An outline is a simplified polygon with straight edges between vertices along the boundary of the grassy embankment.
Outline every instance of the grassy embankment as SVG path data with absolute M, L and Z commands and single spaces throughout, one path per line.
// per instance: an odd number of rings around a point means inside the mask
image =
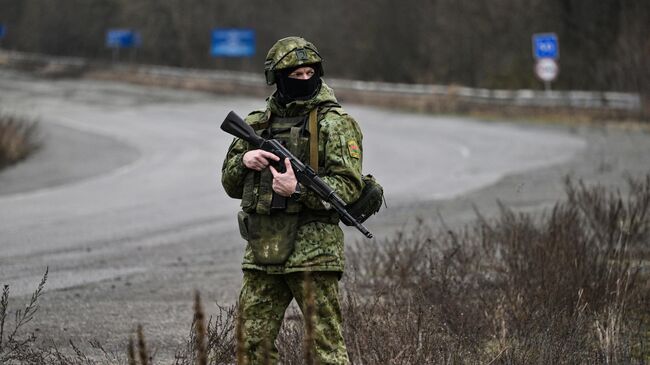
M 343 280 L 343 306 L 348 350 L 354 364 L 645 364 L 650 360 L 650 178 L 650 174 L 643 179 L 631 180 L 626 194 L 566 181 L 566 199 L 541 215 L 516 213 L 504 206 L 496 218 L 481 217 L 463 229 L 435 232 L 422 225 L 412 232 L 400 232 L 386 241 L 353 246 L 348 255 L 349 269 Z M 206 323 L 197 294 L 192 329 L 184 345 L 177 350 L 174 364 L 231 364 L 243 356 L 238 346 L 237 310 L 235 306 L 222 307 L 219 315 Z M 93 360 L 75 347 L 64 350 L 36 346 L 33 337 L 16 335 L 0 344 L 0 363 L 69 364 L 107 363 L 153 363 L 140 328 L 136 339 L 123 354 L 108 354 L 97 344 L 92 344 Z M 304 364 L 313 355 L 303 351 L 304 338 L 312 338 L 308 330 L 305 336 L 300 314 L 289 313 L 277 343 L 284 364 Z M 6 325 L 8 288 L 5 288 L 0 308 L 0 324 Z M 33 317 L 34 304 L 41 292 L 42 282 L 31 303 L 17 318 Z

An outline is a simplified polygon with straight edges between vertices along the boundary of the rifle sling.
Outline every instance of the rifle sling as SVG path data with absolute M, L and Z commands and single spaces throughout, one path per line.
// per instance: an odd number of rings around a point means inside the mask
M 318 108 L 315 108 L 310 111 L 309 115 L 310 151 L 310 160 L 309 164 L 316 173 L 318 173 L 318 130 L 317 125 L 318 121 L 317 118 L 317 114 Z

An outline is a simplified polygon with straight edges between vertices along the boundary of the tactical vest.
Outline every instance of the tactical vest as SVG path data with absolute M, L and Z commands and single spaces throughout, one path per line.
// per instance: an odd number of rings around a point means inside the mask
M 251 125 L 258 135 L 266 139 L 273 138 L 281 142 L 292 154 L 305 163 L 310 162 L 310 135 L 318 133 L 318 126 L 315 131 L 310 131 L 308 125 L 309 114 L 295 117 L 281 117 L 272 115 L 267 111 L 264 117 Z M 243 211 L 250 214 L 263 214 L 268 215 L 275 211 L 283 210 L 287 213 L 297 213 L 303 210 L 302 205 L 290 199 L 283 198 L 273 192 L 272 187 L 273 176 L 269 168 L 262 171 L 250 171 L 245 175 L 241 207 Z M 324 114 L 341 106 L 336 103 L 328 103 L 318 106 L 317 120 L 321 119 Z M 327 213 L 326 216 L 317 212 L 315 214 L 325 217 L 317 219 L 310 219 L 304 215 L 303 220 L 310 221 L 318 220 L 335 224 L 337 219 L 333 219 L 331 214 Z M 322 172 L 323 167 L 320 163 L 316 170 Z
M 302 208 L 302 204 L 281 196 L 274 192 L 272 188 L 273 176 L 269 168 L 259 171 L 249 171 L 245 177 L 241 204 L 243 213 L 238 217 L 242 234 L 247 239 L 256 263 L 263 265 L 272 265 L 283 264 L 293 251 L 298 228 L 301 222 L 299 213 Z M 268 112 L 265 118 L 259 122 L 251 125 L 257 134 L 266 139 L 274 138 L 281 143 L 294 155 L 303 161 L 308 157 L 309 132 L 306 128 L 308 115 L 296 117 L 279 117 L 273 116 L 269 118 Z M 276 164 L 276 170 L 280 166 L 283 162 Z
M 274 193 L 272 189 L 273 176 L 269 168 L 262 171 L 249 171 L 245 177 L 241 207 L 245 212 L 259 214 L 268 215 L 275 211 L 283 211 L 287 213 L 298 213 L 301 209 L 301 204 L 287 198 L 282 197 Z M 308 115 L 295 117 L 283 117 L 271 116 L 270 121 L 258 123 L 252 125 L 258 135 L 266 139 L 272 138 L 279 141 L 293 154 L 302 161 L 307 161 L 309 157 L 309 132 L 307 128 Z
M 272 186 L 273 176 L 269 168 L 259 171 L 250 170 L 245 176 L 241 206 L 243 212 L 238 216 L 242 237 L 248 241 L 256 263 L 264 265 L 283 264 L 293 251 L 297 231 L 300 226 L 315 221 L 333 224 L 337 224 L 339 220 L 338 214 L 334 211 L 317 211 L 307 209 L 300 203 L 288 198 L 282 197 L 273 192 Z M 314 131 L 309 130 L 308 126 L 309 114 L 296 117 L 282 117 L 271 115 L 267 112 L 264 118 L 250 125 L 258 135 L 266 139 L 272 138 L 278 140 L 295 156 L 303 162 L 309 161 L 310 153 L 310 135 L 318 133 L 318 122 Z M 322 112 L 330 110 L 318 109 Z

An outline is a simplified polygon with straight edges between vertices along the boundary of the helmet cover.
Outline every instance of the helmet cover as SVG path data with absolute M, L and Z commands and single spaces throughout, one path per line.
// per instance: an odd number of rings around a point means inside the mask
M 285 69 L 294 69 L 304 65 L 314 67 L 317 72 L 318 77 L 322 76 L 322 58 L 318 52 L 317 48 L 310 42 L 301 37 L 292 36 L 278 40 L 271 48 L 268 53 L 265 62 L 265 71 L 266 81 L 269 86 L 276 82 L 276 72 Z

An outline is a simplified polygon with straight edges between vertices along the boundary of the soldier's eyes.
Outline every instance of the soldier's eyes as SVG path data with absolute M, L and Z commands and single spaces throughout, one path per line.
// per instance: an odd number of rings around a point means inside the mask
M 294 78 L 301 78 L 304 76 L 306 76 L 308 78 L 312 77 L 315 73 L 315 71 L 310 69 L 311 70 L 306 71 L 302 71 L 292 72 L 289 76 L 289 77 Z

